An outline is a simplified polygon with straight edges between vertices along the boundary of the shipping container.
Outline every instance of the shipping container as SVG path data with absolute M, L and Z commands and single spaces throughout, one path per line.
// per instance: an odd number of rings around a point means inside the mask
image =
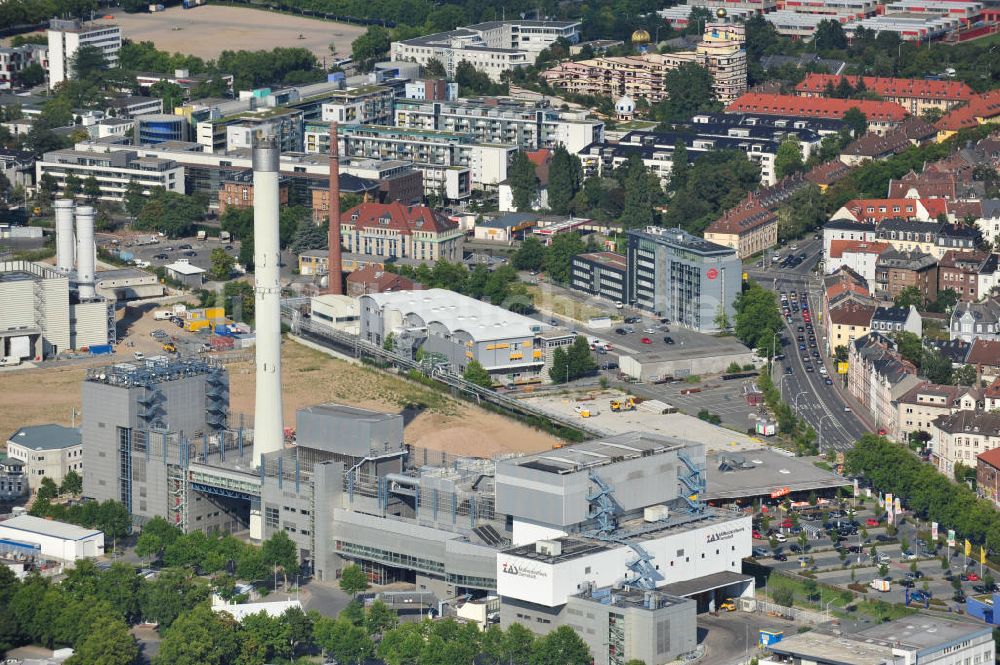
M 110 345 L 104 344 L 106 345 L 93 345 L 89 347 L 89 352 L 93 355 L 105 355 L 113 353 L 113 347 Z

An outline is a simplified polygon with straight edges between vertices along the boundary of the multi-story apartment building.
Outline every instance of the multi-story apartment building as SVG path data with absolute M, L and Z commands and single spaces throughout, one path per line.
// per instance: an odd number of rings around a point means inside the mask
M 390 51 L 392 61 L 413 61 L 425 67 L 432 59 L 442 63 L 449 78 L 453 78 L 459 63 L 466 62 L 485 73 L 493 80 L 499 82 L 503 73 L 512 69 L 526 67 L 534 64 L 539 53 L 560 38 L 574 44 L 580 40 L 580 21 L 533 21 L 529 20 L 488 22 L 464 27 L 449 31 L 393 42 Z
M 330 100 L 322 104 L 322 122 L 329 122 L 335 121 L 344 124 L 378 124 L 383 125 L 392 123 L 393 111 L 394 89 L 383 86 L 374 85 L 342 91 L 332 94 Z
M 707 227 L 704 233 L 705 240 L 735 249 L 740 259 L 744 259 L 776 246 L 778 241 L 778 219 L 775 208 L 766 200 L 750 192 L 745 199 L 725 212 Z
M 628 302 L 659 317 L 668 318 L 671 322 L 703 332 L 718 332 L 723 317 L 731 322 L 735 320 L 734 302 L 741 289 L 742 275 L 742 264 L 734 249 L 716 244 L 694 236 L 678 228 L 671 229 L 648 227 L 644 230 L 627 230 Z
M 456 200 L 467 198 L 472 188 L 492 190 L 507 178 L 507 168 L 517 149 L 516 145 L 478 142 L 474 136 L 463 133 L 369 125 L 351 125 L 340 128 L 339 138 L 341 156 L 411 161 L 423 174 L 425 192 L 443 192 L 447 199 Z
M 253 172 L 249 170 L 233 170 L 226 175 L 218 192 L 218 207 L 220 216 L 230 208 L 244 208 L 249 209 L 253 207 L 254 199 L 254 193 Z M 287 207 L 289 199 L 289 184 L 287 178 L 279 178 L 279 204 Z
M 994 341 L 1000 340 L 1000 302 L 993 298 L 980 302 L 959 302 L 952 311 L 950 321 L 950 338 L 954 340 L 958 339 L 968 343 L 978 339 Z
M 59 189 L 64 189 L 66 178 L 71 174 L 83 181 L 94 175 L 101 190 L 101 200 L 120 202 L 124 200 L 125 191 L 130 181 L 138 182 L 146 192 L 159 188 L 181 194 L 185 193 L 184 167 L 173 160 L 154 157 L 140 157 L 134 149 L 105 153 L 70 150 L 59 150 L 46 153 L 35 164 L 37 183 L 47 174 L 53 177 Z
M 975 467 L 979 456 L 983 453 L 1000 447 L 1000 413 L 974 410 L 962 410 L 949 415 L 943 415 L 932 421 L 930 429 L 931 460 L 940 472 L 952 477 L 956 464 L 960 463 L 968 467 Z
M 988 259 L 990 255 L 981 251 L 962 252 L 954 251 L 947 251 L 938 263 L 938 290 L 952 289 L 957 294 L 960 301 L 976 302 L 984 295 L 979 292 L 979 279 L 980 269 Z
M 49 23 L 48 35 L 49 83 L 50 88 L 66 80 L 74 78 L 72 67 L 73 59 L 78 49 L 83 46 L 93 46 L 103 53 L 108 69 L 118 67 L 119 53 L 122 43 L 122 35 L 120 26 L 99 22 L 82 22 L 78 20 L 52 19 Z
M 694 50 L 660 54 L 652 53 L 631 56 L 603 57 L 575 62 L 564 62 L 540 74 L 550 86 L 572 93 L 616 98 L 627 96 L 635 100 L 643 99 L 653 104 L 667 98 L 669 93 L 666 87 L 666 73 L 688 62 L 704 66 L 713 75 L 715 96 L 722 102 L 732 102 L 747 90 L 747 68 L 744 27 L 737 24 L 711 24 L 706 25 L 703 39 Z
M 439 260 L 460 261 L 463 255 L 464 234 L 457 224 L 438 212 L 424 206 L 408 206 L 398 202 L 382 203 L 367 202 L 342 213 L 341 233 L 343 248 L 348 252 L 391 259 L 408 258 L 431 262 Z
M 32 491 L 38 490 L 43 478 L 50 478 L 58 486 L 70 471 L 74 471 L 79 475 L 83 476 L 83 452 L 80 429 L 53 424 L 23 427 L 16 431 L 7 441 L 7 453 L 9 457 L 24 463 L 24 473 Z
M 10 89 L 19 73 L 33 64 L 37 64 L 45 69 L 48 69 L 48 51 L 46 46 L 37 44 L 26 44 L 16 47 L 0 47 L 0 90 Z
M 281 108 L 273 108 L 248 112 L 225 118 L 215 124 L 212 129 L 213 144 L 221 128 L 225 131 L 225 150 L 251 149 L 255 137 L 260 134 L 275 137 L 281 152 L 301 152 L 303 148 L 304 123 L 303 114 L 300 110 Z M 198 142 L 202 143 L 203 135 L 201 129 L 203 123 L 198 124 Z
M 29 490 L 24 470 L 25 465 L 23 461 L 8 457 L 1 457 L 0 462 L 0 501 L 7 502 L 17 501 L 26 495 Z
M 1000 449 L 993 449 L 978 455 L 977 460 L 976 489 L 979 494 L 993 502 L 996 507 L 1000 509 Z
M 575 289 L 605 298 L 616 303 L 624 303 L 627 299 L 628 267 L 627 258 L 623 255 L 611 252 L 595 252 L 575 255 L 572 260 L 570 286 Z
M 849 349 L 850 345 L 856 340 L 866 336 L 871 330 L 871 320 L 876 308 L 870 304 L 858 302 L 848 298 L 840 302 L 835 306 L 831 305 L 828 310 L 827 317 L 829 332 L 827 354 L 833 356 L 836 352 L 837 348 L 842 346 Z
M 899 355 L 892 340 L 878 333 L 871 333 L 849 344 L 849 355 L 848 390 L 872 417 L 879 433 L 890 433 L 898 430 L 896 400 L 919 383 L 916 367 Z
M 898 103 L 914 115 L 920 115 L 929 110 L 946 111 L 957 105 L 968 102 L 975 93 L 965 82 L 949 80 L 908 79 L 904 78 L 863 76 L 844 76 L 815 73 L 810 73 L 795 88 L 797 95 L 805 97 L 822 97 L 828 94 L 831 88 L 835 89 L 844 81 L 856 89 L 861 84 L 864 89 L 876 94 L 885 101 Z
M 918 250 L 903 252 L 890 249 L 880 254 L 876 261 L 875 274 L 875 294 L 882 299 L 894 300 L 905 288 L 916 287 L 926 302 L 934 301 L 937 296 L 938 270 L 936 260 L 932 255 L 922 253 Z
M 785 11 L 824 17 L 836 17 L 840 20 L 858 19 L 876 14 L 878 3 L 874 0 L 782 0 L 781 5 Z
M 759 92 L 747 92 L 727 105 L 726 111 L 732 113 L 750 113 L 772 115 L 842 119 L 849 109 L 856 108 L 864 114 L 868 122 L 868 129 L 881 135 L 895 128 L 907 117 L 907 111 L 897 103 L 880 101 L 814 98 Z
M 585 175 L 605 175 L 627 161 L 634 154 L 638 154 L 650 171 L 660 179 L 661 186 L 667 186 L 672 168 L 673 153 L 677 145 L 683 142 L 687 149 L 689 161 L 694 161 L 703 154 L 724 149 L 739 150 L 745 153 L 748 159 L 760 165 L 761 183 L 765 185 L 775 184 L 774 160 L 780 143 L 769 136 L 760 137 L 716 135 L 695 130 L 691 132 L 677 131 L 671 132 L 630 131 L 617 142 L 605 142 L 589 144 L 578 153 Z
M 483 98 L 447 101 L 396 100 L 393 123 L 398 127 L 427 130 L 439 130 L 471 134 L 480 142 L 514 144 L 524 150 L 550 149 L 561 145 L 571 153 L 577 153 L 589 144 L 602 141 L 604 137 L 604 123 L 585 114 L 560 111 L 544 103 L 521 102 L 510 99 Z
M 906 442 L 910 434 L 919 431 L 930 432 L 933 422 L 939 417 L 951 415 L 959 411 L 972 411 L 981 405 L 982 397 L 981 391 L 968 386 L 942 385 L 924 381 L 897 399 L 898 414 L 896 431 L 892 433 L 897 441 Z

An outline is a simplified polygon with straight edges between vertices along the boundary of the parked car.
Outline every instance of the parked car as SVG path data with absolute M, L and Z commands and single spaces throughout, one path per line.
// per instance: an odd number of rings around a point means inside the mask
M 665 336 L 664 338 L 664 342 L 669 345 L 673 345 L 675 343 L 671 336 Z
M 640 340 L 642 344 L 646 344 L 647 345 L 652 344 L 652 340 L 648 337 L 644 337 Z
M 782 562 L 787 561 L 787 557 L 784 553 L 779 552 L 775 553 L 774 558 L 776 561 L 780 561 Z
M 874 518 L 868 518 L 866 521 L 866 526 L 871 527 L 875 527 L 879 526 L 880 523 L 878 519 Z

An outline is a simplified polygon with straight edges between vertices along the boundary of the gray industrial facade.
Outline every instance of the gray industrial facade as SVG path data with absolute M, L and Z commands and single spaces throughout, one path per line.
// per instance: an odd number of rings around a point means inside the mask
M 735 318 L 734 302 L 741 289 L 742 277 L 742 265 L 735 250 L 694 236 L 679 228 L 667 229 L 656 227 L 648 227 L 644 230 L 627 230 L 628 293 L 629 302 L 642 309 L 681 325 L 703 332 L 719 332 L 717 321 L 722 312 L 731 323 Z
M 296 543 L 303 566 L 318 579 L 335 580 L 346 563 L 358 563 L 373 583 L 407 582 L 442 599 L 500 595 L 502 624 L 520 621 L 539 634 L 565 624 L 579 630 L 601 664 L 620 665 L 624 656 L 642 658 L 650 665 L 665 663 L 695 648 L 694 612 L 715 608 L 720 598 L 752 592 L 752 580 L 737 574 L 750 548 L 750 519 L 708 507 L 698 498 L 704 490 L 704 446 L 671 437 L 634 432 L 531 455 L 492 459 L 457 457 L 404 444 L 402 415 L 322 403 L 297 411 L 296 439 L 277 451 L 262 453 L 260 466 L 253 466 L 253 435 L 228 413 L 229 380 L 223 368 L 201 359 L 153 359 L 90 370 L 83 384 L 84 496 L 97 500 L 116 499 L 127 505 L 137 526 L 158 515 L 187 532 L 246 532 L 264 539 L 282 529 Z M 261 515 L 261 533 L 253 534 L 253 514 Z M 684 582 L 682 595 L 661 587 Z

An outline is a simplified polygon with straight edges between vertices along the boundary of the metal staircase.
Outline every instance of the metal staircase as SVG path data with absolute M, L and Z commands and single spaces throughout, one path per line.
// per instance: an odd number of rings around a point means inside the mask
M 637 558 L 625 564 L 633 576 L 622 581 L 625 586 L 646 590 L 656 589 L 656 581 L 662 578 L 652 563 L 654 557 L 636 541 L 624 534 L 618 533 L 618 516 L 620 509 L 614 499 L 614 490 L 592 469 L 587 475 L 596 488 L 588 493 L 587 499 L 591 506 L 590 515 L 596 521 L 595 529 L 584 534 L 594 538 L 627 546 L 632 550 Z
M 610 536 L 617 528 L 617 520 L 616 516 L 618 509 L 613 499 L 613 490 L 593 471 L 589 471 L 588 478 L 596 485 L 597 489 L 587 495 L 587 499 L 591 506 L 591 517 L 597 521 L 596 533 L 601 535 Z
M 705 504 L 702 498 L 706 485 L 706 479 L 702 468 L 695 464 L 684 451 L 680 450 L 677 457 L 688 471 L 678 470 L 678 478 L 682 488 L 681 494 L 688 506 L 690 513 L 700 513 L 705 510 Z

